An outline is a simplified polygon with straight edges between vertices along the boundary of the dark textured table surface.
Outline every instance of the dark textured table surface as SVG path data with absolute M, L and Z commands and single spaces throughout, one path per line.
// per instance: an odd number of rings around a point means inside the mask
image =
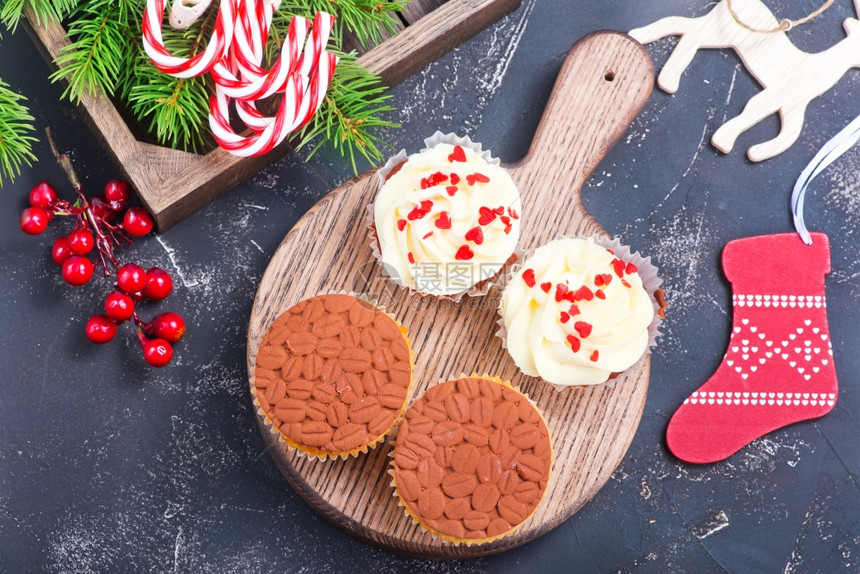
M 857 348 L 860 299 L 860 147 L 850 150 L 814 182 L 807 199 L 806 217 L 812 229 L 830 234 L 833 269 L 826 282 L 830 328 L 840 386 L 838 406 L 822 419 L 795 424 L 762 437 L 722 463 L 698 466 L 681 463 L 666 450 L 663 432 L 672 413 L 721 363 L 731 328 L 731 293 L 718 259 L 729 239 L 792 230 L 788 200 L 796 177 L 822 144 L 860 112 L 860 80 L 855 69 L 809 107 L 801 138 L 785 154 L 755 165 L 744 158 L 745 147 L 774 136 L 779 124 L 773 116 L 740 138 L 736 151 L 724 156 L 708 144 L 711 134 L 760 89 L 731 51 L 699 51 L 673 97 L 655 89 L 641 114 L 582 189 L 585 206 L 610 233 L 656 260 L 664 278 L 670 310 L 663 337 L 653 356 L 649 395 L 638 432 L 624 460 L 602 490 L 581 511 L 547 535 L 508 553 L 469 561 L 424 561 L 396 555 L 353 539 L 321 518 L 293 492 L 266 452 L 251 407 L 245 363 L 247 325 L 256 288 L 274 250 L 295 221 L 322 196 L 352 175 L 334 152 L 322 152 L 307 162 L 298 153 L 284 158 L 176 226 L 122 251 L 126 259 L 170 270 L 177 282 L 173 296 L 147 312 L 170 308 L 184 314 L 190 328 L 172 365 L 158 371 L 145 366 L 130 331 L 102 348 L 86 342 L 82 327 L 108 290 L 103 280 L 78 289 L 66 285 L 48 255 L 53 234 L 32 238 L 20 232 L 16 221 L 30 187 L 44 178 L 69 193 L 44 141 L 35 149 L 40 161 L 2 189 L 0 282 L 0 572 L 452 572 L 821 573 L 860 572 L 860 352 Z M 468 134 L 510 163 L 524 155 L 565 53 L 578 38 L 596 29 L 629 30 L 670 14 L 695 15 L 705 12 L 705 2 L 689 0 L 574 2 L 563 0 L 525 0 L 517 11 L 393 89 L 394 120 L 403 127 L 382 134 L 397 147 L 413 151 L 436 129 Z M 117 174 L 75 108 L 60 100 L 61 87 L 48 82 L 49 69 L 22 30 L 0 39 L 0 77 L 27 97 L 40 131 L 49 124 L 63 147 L 69 148 L 87 189 L 98 189 Z M 792 42 L 808 52 L 820 51 L 844 38 L 841 21 L 855 15 L 850 0 L 838 0 L 820 19 L 789 32 Z M 795 18 L 816 8 L 819 2 L 768 1 L 775 13 Z M 670 38 L 647 46 L 658 71 L 676 42 Z

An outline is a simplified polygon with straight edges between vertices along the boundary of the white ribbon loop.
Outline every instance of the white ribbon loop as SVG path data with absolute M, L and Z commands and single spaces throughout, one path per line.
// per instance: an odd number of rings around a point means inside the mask
M 812 238 L 805 225 L 803 214 L 805 195 L 807 190 L 813 179 L 860 140 L 860 116 L 858 116 L 826 143 L 817 153 L 801 173 L 793 189 L 791 200 L 792 214 L 796 231 L 807 245 L 812 245 Z

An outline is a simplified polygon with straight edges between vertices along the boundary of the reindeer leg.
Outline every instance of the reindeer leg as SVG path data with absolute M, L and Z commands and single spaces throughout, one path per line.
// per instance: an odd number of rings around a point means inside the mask
M 756 162 L 772 158 L 786 150 L 796 141 L 802 131 L 806 104 L 788 109 L 784 108 L 780 110 L 781 129 L 779 134 L 774 138 L 768 141 L 750 147 L 747 152 L 748 157 L 751 161 Z
M 669 16 L 656 21 L 648 25 L 638 28 L 629 31 L 629 35 L 644 45 L 668 36 L 681 36 L 690 30 L 694 18 L 675 16 Z
M 723 153 L 730 153 L 738 136 L 772 114 L 776 113 L 779 109 L 779 104 L 771 101 L 771 97 L 773 93 L 770 89 L 765 89 L 750 99 L 741 113 L 721 126 L 713 135 L 711 141 L 712 145 Z
M 658 77 L 658 86 L 668 93 L 675 93 L 678 88 L 681 76 L 692 60 L 700 46 L 696 39 L 689 36 L 695 36 L 696 19 L 676 16 L 669 16 L 644 27 L 631 30 L 628 34 L 641 43 L 648 43 L 669 36 L 680 36 L 678 43 L 664 65 Z M 694 33 L 688 35 L 689 31 Z

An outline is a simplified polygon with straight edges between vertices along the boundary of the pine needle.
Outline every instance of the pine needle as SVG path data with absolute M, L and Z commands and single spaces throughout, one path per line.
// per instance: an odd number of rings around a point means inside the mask
M 26 106 L 21 102 L 27 99 L 12 91 L 6 83 L 0 80 L 0 187 L 3 187 L 3 177 L 13 181 L 20 172 L 21 164 L 31 165 L 36 159 L 32 151 L 32 144 L 37 141 L 35 137 L 26 134 L 34 130 L 33 124 L 34 118 L 30 115 Z

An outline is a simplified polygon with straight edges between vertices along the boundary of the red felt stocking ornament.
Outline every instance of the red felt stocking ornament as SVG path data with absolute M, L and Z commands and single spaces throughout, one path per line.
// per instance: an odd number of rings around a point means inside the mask
M 710 379 L 682 403 L 670 421 L 667 430 L 667 446 L 679 459 L 695 463 L 708 463 L 725 459 L 755 439 L 789 424 L 822 416 L 830 411 L 836 403 L 838 388 L 826 315 L 824 275 L 830 271 L 829 240 L 824 233 L 812 233 L 813 245 L 806 245 L 796 233 L 787 233 L 738 239 L 727 243 L 722 256 L 723 269 L 733 289 L 733 329 L 724 359 Z

